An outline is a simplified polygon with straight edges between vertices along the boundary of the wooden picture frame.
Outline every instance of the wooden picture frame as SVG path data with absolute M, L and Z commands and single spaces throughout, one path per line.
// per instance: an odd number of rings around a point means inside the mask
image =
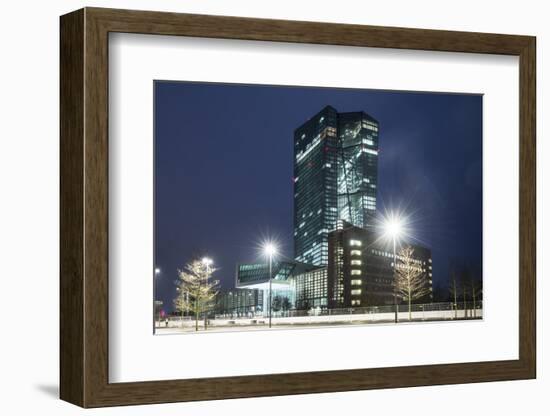
M 60 64 L 61 70 L 60 112 L 61 155 L 60 330 L 60 395 L 62 399 L 83 407 L 93 407 L 344 391 L 536 378 L 536 372 L 536 273 L 536 248 L 535 37 L 524 36 L 275 20 L 92 8 L 86 8 L 61 16 Z M 520 69 L 519 92 L 520 145 L 519 274 L 519 359 L 515 360 L 348 370 L 124 383 L 109 383 L 108 374 L 108 104 L 108 36 L 110 32 L 321 44 L 509 55 L 518 56 Z

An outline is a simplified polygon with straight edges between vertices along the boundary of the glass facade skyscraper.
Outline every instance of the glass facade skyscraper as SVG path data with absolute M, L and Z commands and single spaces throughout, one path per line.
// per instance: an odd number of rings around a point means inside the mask
M 337 177 L 338 167 L 338 114 L 334 108 L 327 106 L 307 122 L 295 130 L 294 137 L 294 252 L 296 261 L 317 265 L 325 265 L 328 261 L 328 232 L 335 228 L 338 217 Z
M 338 218 L 358 227 L 365 227 L 370 224 L 376 211 L 377 173 L 378 163 L 378 122 L 364 112 L 340 113 L 338 119 L 339 155 L 338 164 Z
M 378 154 L 378 123 L 375 119 L 363 112 L 338 113 L 333 107 L 328 106 L 295 130 L 294 137 L 294 254 L 297 261 L 318 265 L 328 265 L 328 233 L 336 229 L 337 220 L 344 220 L 357 227 L 367 227 L 376 211 L 376 197 Z

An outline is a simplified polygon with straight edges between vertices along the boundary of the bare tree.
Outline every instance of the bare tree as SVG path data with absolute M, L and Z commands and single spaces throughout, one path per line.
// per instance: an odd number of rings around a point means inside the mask
M 272 309 L 276 312 L 281 311 L 285 312 L 291 308 L 291 304 L 289 298 L 285 296 L 277 295 L 273 298 Z
M 462 293 L 463 301 L 464 317 L 466 318 L 468 317 L 467 302 L 467 296 L 468 292 L 467 288 L 470 278 L 468 271 L 466 269 L 462 271 L 461 276 L 461 281 Z
M 285 296 L 283 299 L 282 304 L 282 309 L 283 311 L 287 311 L 291 309 L 292 307 L 292 305 L 289 298 Z
M 455 271 L 451 272 L 451 279 L 449 287 L 449 291 L 451 296 L 453 300 L 453 307 L 455 314 L 455 319 L 459 318 L 458 317 L 458 306 L 457 299 L 460 295 L 460 287 L 457 283 L 456 273 L 454 272 Z
M 200 313 L 206 313 L 217 293 L 217 288 L 219 281 L 211 279 L 211 274 L 217 270 L 200 260 L 193 260 L 185 266 L 184 270 L 178 270 L 178 275 L 179 279 L 177 282 L 178 295 L 174 301 L 176 308 L 181 311 L 185 310 L 193 312 L 195 317 L 195 330 L 198 331 L 198 324 Z
M 477 302 L 480 298 L 482 294 L 482 288 L 481 281 L 476 279 L 472 278 L 470 282 L 469 287 L 472 299 L 473 305 L 473 317 L 476 318 L 477 316 Z
M 273 297 L 272 304 L 272 310 L 275 312 L 277 312 L 282 309 L 283 296 L 277 295 Z
M 474 283 L 474 277 L 475 273 L 474 268 L 471 264 L 465 264 L 462 268 L 460 272 L 460 277 L 462 289 L 462 294 L 464 307 L 465 318 L 472 317 L 476 314 L 475 310 L 475 306 L 473 310 L 468 308 L 467 302 L 470 301 L 470 308 L 473 301 L 475 305 L 475 299 L 473 299 L 478 297 L 478 292 L 477 283 Z
M 410 246 L 406 246 L 399 251 L 396 264 L 396 289 L 398 294 L 404 301 L 408 302 L 409 320 L 412 319 L 411 305 L 414 300 L 419 299 L 430 293 L 428 281 L 426 273 L 423 269 L 421 262 L 413 257 L 414 253 L 414 249 Z

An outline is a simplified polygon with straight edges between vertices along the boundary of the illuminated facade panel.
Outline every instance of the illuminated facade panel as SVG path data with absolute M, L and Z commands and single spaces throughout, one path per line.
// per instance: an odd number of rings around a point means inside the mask
M 262 311 L 263 299 L 263 291 L 255 289 L 235 289 L 219 291 L 216 295 L 215 300 L 215 311 L 216 315 L 235 317 L 240 317 L 253 316 L 258 312 Z
M 339 113 L 338 120 L 339 155 L 337 166 L 338 200 L 338 218 L 358 227 L 367 227 L 371 222 L 376 210 L 378 159 L 378 122 L 364 112 L 355 112 L 351 113 Z
M 327 267 L 318 267 L 318 268 L 293 276 L 292 281 L 292 285 L 295 295 L 295 305 L 296 309 L 304 310 L 308 310 L 312 308 L 321 308 L 323 309 L 327 307 Z

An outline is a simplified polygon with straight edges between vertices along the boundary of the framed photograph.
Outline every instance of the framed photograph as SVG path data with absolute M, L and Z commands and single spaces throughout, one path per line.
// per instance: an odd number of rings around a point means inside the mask
M 523 379 L 536 377 L 535 288 L 535 106 L 535 37 L 90 8 L 61 16 L 61 399 L 85 407 L 92 407 Z

